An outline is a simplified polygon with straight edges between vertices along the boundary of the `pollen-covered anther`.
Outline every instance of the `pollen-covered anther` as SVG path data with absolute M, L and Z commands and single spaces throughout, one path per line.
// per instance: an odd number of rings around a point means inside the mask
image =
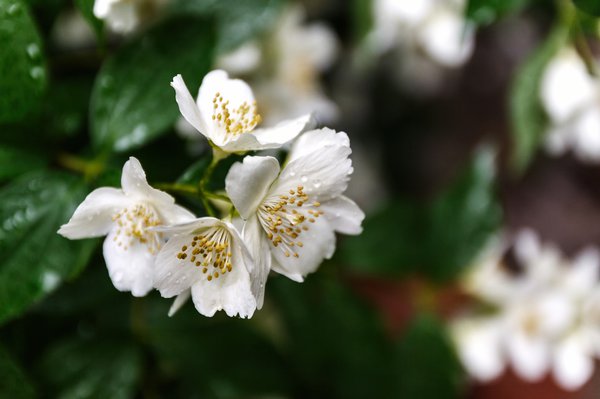
M 220 93 L 217 92 L 213 98 L 213 109 L 212 120 L 214 121 L 225 130 L 226 134 L 230 134 L 235 136 L 244 133 L 252 131 L 262 120 L 260 114 L 258 114 L 256 100 L 251 103 L 244 102 L 236 108 L 231 107 L 229 100 L 224 100 Z
M 119 212 L 112 216 L 112 220 L 116 222 L 117 228 L 113 241 L 117 242 L 117 245 L 125 250 L 136 244 L 143 244 L 152 255 L 156 254 L 160 249 L 162 241 L 162 234 L 154 232 L 148 229 L 162 224 L 152 207 L 143 203 L 138 203 Z
M 220 277 L 233 270 L 232 259 L 231 237 L 229 232 L 225 228 L 219 227 L 213 227 L 202 234 L 194 236 L 193 239 L 189 245 L 183 245 L 176 256 L 180 260 L 185 261 L 189 257 L 189 261 L 193 267 L 202 267 L 201 271 L 205 275 L 207 280 L 211 281 Z M 186 266 L 186 263 L 181 264 Z
M 309 229 L 305 222 L 314 223 L 325 212 L 315 209 L 321 205 L 318 201 L 309 202 L 309 196 L 304 191 L 304 187 L 300 185 L 295 188 L 290 189 L 284 194 L 280 194 L 266 199 L 259 208 L 258 214 L 260 222 L 264 229 L 268 238 L 274 247 L 280 248 L 284 256 L 299 258 L 300 254 L 293 249 L 297 248 L 301 248 L 305 245 L 298 239 L 303 231 L 308 231 Z M 304 204 L 304 208 L 300 209 Z

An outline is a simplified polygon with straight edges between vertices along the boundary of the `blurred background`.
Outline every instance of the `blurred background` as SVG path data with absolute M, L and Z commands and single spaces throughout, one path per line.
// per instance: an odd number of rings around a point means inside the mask
M 600 398 L 600 254 L 600 79 L 598 74 L 600 1 L 585 0 L 0 0 L 0 398 L 508 398 Z M 194 94 L 205 73 L 219 67 L 251 84 L 266 125 L 312 112 L 317 125 L 347 132 L 351 141 L 354 172 L 347 194 L 367 213 L 362 236 L 338 238 L 337 252 L 301 285 L 276 274 L 268 280 L 265 306 L 249 320 L 200 316 L 189 303 L 170 319 L 167 314 L 170 304 L 155 291 L 142 299 L 114 290 L 103 262 L 100 239 L 68 241 L 55 233 L 89 192 L 99 186 L 119 186 L 121 165 L 132 155 L 142 161 L 150 184 L 195 183 L 210 161 L 210 148 L 203 137 L 181 119 L 169 81 L 180 72 Z M 177 201 L 199 215 L 206 214 L 199 199 L 174 191 Z M 228 167 L 241 157 L 233 156 L 220 164 L 211 185 L 221 190 Z

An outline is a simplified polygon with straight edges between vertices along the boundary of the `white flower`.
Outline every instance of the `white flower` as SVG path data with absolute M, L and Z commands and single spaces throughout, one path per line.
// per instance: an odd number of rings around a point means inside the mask
M 310 112 L 321 123 L 331 123 L 338 117 L 338 108 L 323 92 L 320 81 L 320 75 L 332 65 L 338 53 L 338 42 L 336 36 L 326 24 L 318 23 L 305 24 L 304 10 L 298 5 L 284 9 L 274 30 L 261 42 L 252 41 L 243 45 L 234 51 L 219 58 L 217 65 L 234 75 L 245 74 L 249 75 L 261 108 L 261 112 L 266 123 L 271 124 L 284 119 L 295 118 Z
M 199 313 L 209 317 L 213 316 L 216 311 L 223 310 L 230 316 L 251 317 L 257 307 L 256 294 L 261 288 L 256 281 L 254 263 L 248 250 L 234 226 L 230 223 L 210 217 L 204 217 L 185 224 L 163 227 L 158 230 L 172 236 L 158 254 L 156 261 L 154 285 L 164 297 L 178 296 L 169 313 L 173 314 L 189 296 L 190 292 L 194 304 Z
M 600 287 L 598 283 L 600 256 L 595 248 L 583 251 L 569 264 L 554 246 L 541 244 L 534 232 L 526 229 L 517 235 L 512 245 L 503 242 L 501 249 L 496 242 L 488 253 L 489 257 L 468 280 L 467 290 L 495 307 L 496 312 L 483 316 L 473 315 L 461 317 L 453 325 L 453 335 L 458 348 L 459 355 L 465 367 L 474 378 L 485 381 L 498 377 L 508 363 L 518 375 L 526 381 L 539 381 L 547 372 L 552 371 L 558 384 L 565 389 L 577 389 L 589 379 L 593 372 L 594 358 L 600 354 Z
M 180 75 L 175 76 L 171 84 L 176 92 L 176 99 L 180 110 L 185 119 L 197 130 L 210 140 L 210 142 L 224 152 L 240 152 L 274 148 L 278 148 L 296 137 L 305 127 L 310 120 L 310 115 L 305 115 L 296 119 L 282 122 L 271 128 L 256 128 L 261 120 L 253 93 L 249 86 L 241 80 L 229 79 L 227 73 L 216 69 L 205 76 L 201 85 L 196 104 Z
M 550 119 L 550 125 L 546 138 L 546 150 L 553 155 L 561 155 L 570 150 L 582 161 L 600 162 L 600 81 L 589 74 L 584 63 L 573 48 L 566 48 L 557 54 L 547 67 L 542 78 L 540 93 L 542 103 Z
M 134 296 L 145 296 L 152 287 L 154 258 L 162 246 L 164 240 L 161 233 L 154 232 L 150 228 L 166 224 L 180 223 L 193 219 L 194 215 L 185 209 L 175 204 L 171 196 L 148 185 L 145 174 L 138 160 L 132 157 L 124 164 L 121 181 L 122 189 L 106 187 L 99 188 L 90 193 L 75 211 L 69 222 L 59 228 L 58 233 L 69 239 L 80 239 L 107 235 L 103 247 L 104 258 L 113 284 L 119 291 L 131 291 Z
M 368 40 L 378 52 L 385 52 L 395 47 L 403 48 L 416 54 L 415 50 L 423 50 L 430 59 L 443 66 L 450 67 L 456 67 L 462 64 L 471 56 L 474 46 L 474 28 L 464 19 L 464 12 L 465 2 L 460 0 L 374 0 L 373 5 L 373 10 L 375 26 Z
M 241 217 L 246 220 L 243 231 L 244 238 L 252 252 L 257 265 L 259 279 L 263 285 L 268 273 L 271 269 L 301 283 L 306 274 L 314 272 L 323 260 L 332 256 L 335 249 L 335 231 L 347 234 L 358 234 L 362 231 L 361 224 L 364 214 L 353 201 L 342 195 L 346 189 L 352 169 L 350 154 L 349 139 L 345 133 L 337 133 L 328 128 L 304 133 L 294 144 L 285 167 L 281 170 L 278 161 L 272 157 L 246 157 L 243 161 L 232 166 L 226 178 L 226 190 Z
M 133 31 L 139 26 L 155 16 L 156 13 L 167 4 L 171 0 L 95 0 L 93 11 L 95 16 L 100 19 L 105 21 L 112 30 L 119 33 L 127 33 Z

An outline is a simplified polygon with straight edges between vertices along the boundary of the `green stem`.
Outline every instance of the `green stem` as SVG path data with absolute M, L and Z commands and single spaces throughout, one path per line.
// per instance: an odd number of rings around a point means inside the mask
M 158 183 L 154 185 L 154 187 L 161 190 L 178 193 L 195 195 L 199 194 L 199 189 L 193 185 L 174 183 Z
M 104 170 L 105 166 L 104 158 L 102 157 L 93 160 L 89 160 L 67 153 L 59 153 L 57 159 L 57 163 L 68 170 L 74 171 L 78 173 L 83 174 L 86 180 L 92 180 L 100 174 Z
M 203 205 L 206 211 L 209 216 L 216 217 L 216 213 L 210 204 L 208 200 L 211 198 L 216 199 L 222 199 L 229 201 L 227 197 L 212 193 L 208 190 L 207 186 L 217 165 L 222 159 L 226 158 L 229 154 L 222 151 L 216 146 L 212 146 L 213 150 L 213 156 L 210 164 L 204 172 L 202 177 L 199 182 L 199 191 Z

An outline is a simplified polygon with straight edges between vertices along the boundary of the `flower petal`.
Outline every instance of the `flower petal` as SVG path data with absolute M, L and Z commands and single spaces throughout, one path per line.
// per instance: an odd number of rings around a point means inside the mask
M 303 133 L 294 143 L 288 157 L 288 162 L 289 162 L 305 155 L 322 150 L 323 147 L 330 146 L 350 147 L 350 142 L 346 133 L 340 132 L 327 128 L 323 128 L 321 129 L 313 130 Z
M 112 217 L 120 210 L 126 208 L 130 201 L 121 190 L 115 188 L 103 187 L 91 192 L 77 208 L 68 223 L 61 226 L 57 233 L 67 238 L 72 239 L 88 238 L 102 236 L 109 233 L 114 223 Z
M 558 384 L 563 388 L 569 390 L 577 390 L 591 378 L 594 370 L 594 361 L 591 354 L 590 348 L 586 346 L 586 343 L 579 334 L 573 333 L 557 346 L 554 358 L 554 376 Z
M 581 160 L 589 162 L 596 162 L 600 160 L 600 106 L 596 103 L 592 103 L 591 107 L 588 107 L 578 116 L 574 122 L 574 131 L 575 135 L 574 146 L 574 152 Z
M 331 227 L 336 231 L 344 234 L 357 235 L 362 232 L 362 228 L 361 224 L 365 217 L 364 212 L 358 207 L 354 201 L 344 196 L 341 196 L 321 204 L 320 210 L 324 212 L 324 216 L 328 221 Z
M 550 362 L 550 353 L 547 343 L 539 336 L 530 336 L 521 331 L 515 331 L 507 335 L 507 348 L 511 363 L 517 375 L 527 381 L 532 382 L 538 381 L 542 378 L 549 368 Z
M 505 362 L 502 357 L 501 344 L 501 336 L 502 332 L 500 323 L 495 319 L 485 319 L 477 320 L 465 319 L 455 323 L 452 328 L 452 334 L 458 349 L 458 354 L 462 363 L 472 377 L 480 381 L 487 382 L 497 378 L 503 371 L 505 367 Z
M 272 257 L 270 252 L 269 243 L 261 226 L 256 215 L 253 215 L 244 225 L 242 236 L 251 254 L 254 261 L 254 269 L 251 271 L 252 291 L 256 299 L 257 309 L 261 309 L 263 305 L 266 282 L 271 268 L 271 261 Z
M 179 109 L 183 117 L 199 132 L 209 139 L 211 138 L 211 133 L 204 118 L 206 117 L 201 112 L 184 82 L 182 76 L 178 74 L 172 79 L 171 86 L 175 89 L 176 95 L 176 101 L 179 107 Z
M 566 272 L 562 282 L 568 291 L 572 294 L 578 297 L 585 296 L 592 292 L 597 285 L 600 269 L 600 253 L 597 248 L 590 247 L 585 249 L 578 254 Z
M 105 261 L 109 274 L 114 286 L 120 291 L 131 291 L 132 295 L 138 297 L 144 296 L 152 289 L 154 260 L 155 256 L 151 253 L 146 245 L 140 243 L 136 240 L 130 243 L 122 243 L 116 235 L 116 227 L 110 233 L 105 240 L 103 246 L 103 253 Z
M 311 114 L 307 114 L 294 119 L 283 121 L 272 127 L 255 129 L 251 133 L 257 140 L 260 145 L 260 148 L 250 148 L 247 150 L 252 150 L 278 148 L 284 144 L 294 139 L 304 130 L 311 120 Z
M 134 198 L 147 200 L 150 199 L 156 202 L 167 204 L 174 204 L 174 198 L 162 191 L 155 189 L 148 184 L 146 179 L 146 175 L 139 161 L 134 157 L 130 157 L 123 167 L 121 179 L 121 183 L 123 191 L 126 195 Z
M 225 185 L 227 193 L 241 216 L 245 219 L 249 218 L 259 205 L 267 193 L 270 186 L 277 177 L 280 170 L 279 163 L 274 157 L 246 156 L 242 163 L 238 162 L 231 166 L 226 178 Z
M 271 252 L 275 260 L 272 265 L 272 270 L 284 275 L 295 281 L 303 281 L 304 276 L 314 271 L 319 267 L 323 260 L 331 258 L 335 250 L 336 240 L 333 230 L 325 218 L 321 217 L 315 220 L 314 223 L 307 223 L 308 230 L 303 232 L 298 238 L 302 243 L 302 247 L 295 246 L 291 248 L 286 248 L 281 245 L 274 247 L 271 243 Z M 294 251 L 298 256 L 294 256 Z
M 187 289 L 189 290 L 184 291 L 176 297 L 171 306 L 168 312 L 168 316 L 171 317 L 190 299 L 191 293 L 191 289 Z

